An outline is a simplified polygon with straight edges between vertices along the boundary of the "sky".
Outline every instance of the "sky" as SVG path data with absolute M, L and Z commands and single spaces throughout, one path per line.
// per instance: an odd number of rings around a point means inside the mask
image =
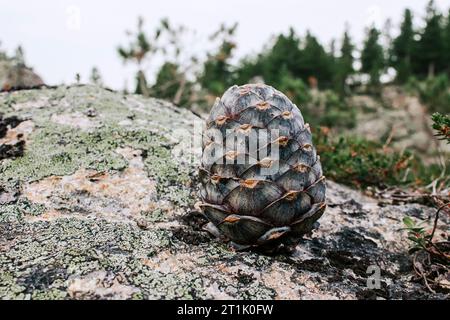
M 350 32 L 355 42 L 360 43 L 364 36 L 364 28 L 374 23 L 379 27 L 383 27 L 385 19 L 390 18 L 395 29 L 400 23 L 403 11 L 407 7 L 414 11 L 418 24 L 424 14 L 424 8 L 429 0 L 317 0 L 313 1 L 297 0 L 220 0 L 166 0 L 162 1 L 142 0 L 48 0 L 31 1 L 27 0 L 0 0 L 0 49 L 12 54 L 18 45 L 24 46 L 26 62 L 50 85 L 73 82 L 77 73 L 81 75 L 81 82 L 87 82 L 91 70 L 95 65 L 99 70 L 106 85 L 114 89 L 123 89 L 125 85 L 129 87 L 134 83 L 135 67 L 124 64 L 117 54 L 117 46 L 128 42 L 125 31 L 135 29 L 138 16 L 142 16 L 146 20 L 145 29 L 151 33 L 162 17 L 167 17 L 172 24 L 185 26 L 196 31 L 195 40 L 187 43 L 187 47 L 194 52 L 204 52 L 210 48 L 207 38 L 223 22 L 229 24 L 240 23 L 236 34 L 237 49 L 235 59 L 260 51 L 264 44 L 275 34 L 286 32 L 291 25 L 302 36 L 308 29 L 325 44 L 330 43 L 332 39 L 341 37 L 347 23 L 350 27 Z M 446 13 L 450 7 L 450 0 L 435 0 L 437 6 Z M 149 66 L 151 73 L 156 66 Z

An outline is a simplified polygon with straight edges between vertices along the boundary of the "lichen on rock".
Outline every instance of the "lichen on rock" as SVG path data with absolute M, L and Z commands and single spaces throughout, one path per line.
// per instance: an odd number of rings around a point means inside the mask
M 23 154 L 0 160 L 0 299 L 287 299 L 448 298 L 444 293 L 430 294 L 421 284 L 410 281 L 412 272 L 407 250 L 409 245 L 401 221 L 405 215 L 431 216 L 434 210 L 419 204 L 379 205 L 377 201 L 333 182 L 327 184 L 329 208 L 320 221 L 321 227 L 303 240 L 292 255 L 265 256 L 254 252 L 233 252 L 201 229 L 205 219 L 196 211 L 198 150 L 187 148 L 183 138 L 193 135 L 195 122 L 201 120 L 193 113 L 159 100 L 125 95 L 92 86 L 74 86 L 49 89 L 19 91 L 0 94 L 0 112 L 4 118 L 16 117 L 21 123 L 16 126 L 8 125 L 3 142 L 23 141 Z M 367 284 L 369 266 L 378 266 L 381 271 L 379 288 L 369 288 Z

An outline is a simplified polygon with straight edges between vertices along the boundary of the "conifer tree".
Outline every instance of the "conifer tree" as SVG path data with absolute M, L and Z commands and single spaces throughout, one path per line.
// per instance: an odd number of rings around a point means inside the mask
M 443 39 L 444 55 L 443 53 L 444 64 L 443 66 L 449 76 L 450 74 L 450 8 L 449 10 L 446 19 L 446 20 L 443 33 Z
M 391 48 L 389 61 L 391 65 L 396 69 L 397 73 L 396 80 L 400 83 L 405 83 L 412 74 L 412 62 L 414 47 L 414 37 L 415 33 L 413 27 L 413 18 L 411 10 L 405 9 L 403 17 L 403 22 L 401 23 L 399 35 L 393 40 L 392 48 Z
M 103 86 L 103 82 L 102 77 L 98 68 L 97 67 L 93 67 L 91 70 L 91 73 L 89 79 L 91 84 L 93 84 L 99 86 Z
M 338 93 L 342 96 L 345 92 L 346 84 L 347 79 L 354 73 L 354 69 L 353 65 L 354 61 L 354 46 L 350 37 L 348 29 L 346 29 L 344 33 L 339 57 L 337 60 L 337 64 L 335 70 L 335 74 L 337 81 L 336 85 Z
M 433 77 L 435 73 L 442 69 L 443 63 L 444 47 L 443 43 L 442 16 L 436 8 L 433 0 L 432 0 L 427 4 L 426 12 L 425 27 L 421 35 L 417 48 L 418 52 L 416 54 L 418 63 L 417 67 L 419 75 L 424 76 Z
M 331 84 L 333 76 L 332 63 L 332 57 L 325 50 L 316 37 L 309 32 L 308 31 L 305 40 L 304 47 L 301 51 L 300 60 L 297 62 L 299 66 L 298 67 L 299 76 L 304 80 L 309 81 L 313 78 L 317 79 L 320 87 L 329 87 Z
M 361 65 L 362 63 L 361 72 L 366 73 L 370 76 L 370 83 L 373 85 L 379 84 L 380 77 L 382 73 L 385 66 L 384 52 L 382 47 L 379 42 L 380 35 L 380 31 L 373 25 L 367 32 L 366 38 L 364 42 L 364 46 L 361 55 Z
M 279 83 L 285 75 L 282 71 L 285 70 L 289 71 L 293 77 L 299 77 L 303 76 L 300 64 L 302 57 L 302 53 L 300 50 L 300 39 L 292 28 L 291 28 L 288 35 L 280 34 L 277 38 L 272 48 L 262 58 L 262 67 L 264 80 L 269 83 Z

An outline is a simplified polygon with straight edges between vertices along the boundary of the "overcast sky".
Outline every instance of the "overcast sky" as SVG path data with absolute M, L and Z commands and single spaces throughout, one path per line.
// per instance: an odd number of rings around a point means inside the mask
M 13 53 L 18 44 L 24 47 L 27 61 L 44 79 L 48 84 L 73 83 L 76 73 L 80 73 L 83 81 L 87 81 L 91 68 L 97 65 L 107 85 L 116 89 L 122 89 L 127 78 L 129 85 L 133 84 L 133 67 L 125 67 L 117 55 L 116 49 L 119 44 L 128 42 L 124 30 L 134 30 L 138 16 L 143 16 L 146 21 L 146 29 L 152 31 L 161 18 L 166 17 L 174 24 L 182 24 L 198 32 L 197 38 L 205 38 L 218 27 L 221 22 L 232 23 L 239 22 L 236 38 L 238 45 L 237 58 L 259 51 L 267 40 L 274 34 L 287 31 L 290 25 L 302 35 L 308 28 L 325 44 L 342 35 L 346 21 L 350 26 L 351 34 L 356 41 L 361 41 L 364 34 L 364 27 L 374 22 L 381 28 L 387 18 L 391 18 L 395 27 L 399 24 L 404 8 L 409 7 L 415 13 L 417 19 L 422 18 L 427 0 L 318 0 L 312 1 L 296 0 L 219 0 L 165 0 L 161 1 L 127 0 L 0 0 L 0 34 L 1 48 Z M 436 0 L 437 6 L 446 12 L 450 6 L 450 0 Z M 199 48 L 199 42 L 193 45 L 194 50 L 201 50 L 206 48 Z

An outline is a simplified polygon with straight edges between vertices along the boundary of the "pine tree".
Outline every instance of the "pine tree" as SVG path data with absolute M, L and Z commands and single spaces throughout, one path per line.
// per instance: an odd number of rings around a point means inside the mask
M 309 82 L 315 78 L 321 87 L 328 87 L 332 84 L 333 72 L 332 67 L 333 67 L 331 55 L 326 52 L 324 48 L 319 42 L 316 37 L 309 32 L 306 34 L 304 47 L 301 51 L 300 59 L 298 62 L 298 71 L 301 78 Z
M 344 33 L 342 44 L 340 51 L 340 56 L 337 61 L 337 64 L 335 70 L 335 75 L 337 79 L 336 88 L 340 95 L 342 95 L 345 93 L 346 83 L 347 79 L 354 73 L 354 69 L 353 65 L 354 61 L 354 54 L 353 56 L 354 46 L 349 35 L 348 28 Z
M 99 86 L 103 86 L 103 82 L 102 77 L 100 73 L 100 72 L 97 67 L 93 67 L 91 70 L 91 73 L 89 78 L 92 85 L 93 84 Z
M 445 70 L 446 70 L 448 75 L 450 75 L 450 8 L 446 18 L 446 23 L 444 29 L 443 35 L 443 39 L 444 45 L 443 43 L 444 49 L 443 59 L 444 64 L 443 66 Z
M 15 59 L 14 57 L 17 66 L 25 66 L 25 56 L 24 51 L 22 47 L 23 46 L 18 46 L 16 49 L 15 55 Z
M 272 47 L 268 48 L 264 52 L 253 59 L 248 58 L 241 61 L 240 65 L 236 70 L 236 78 L 238 83 L 242 84 L 253 77 L 258 75 L 262 76 L 265 82 L 279 87 L 281 83 L 286 83 L 286 78 L 290 78 L 288 82 L 295 82 L 298 78 L 305 82 L 318 82 L 322 88 L 330 87 L 333 83 L 334 77 L 335 58 L 332 52 L 327 52 L 314 35 L 308 32 L 305 38 L 301 39 L 291 27 L 288 34 L 281 34 L 277 36 Z
M 400 30 L 400 34 L 393 41 L 393 42 L 390 54 L 390 64 L 396 69 L 397 73 L 397 81 L 401 83 L 406 82 L 412 73 L 412 56 L 414 48 L 414 37 L 415 33 L 413 27 L 413 18 L 411 10 L 407 9 L 404 12 L 403 22 L 401 23 Z
M 443 41 L 443 32 L 441 24 L 442 20 L 442 15 L 437 10 L 433 0 L 431 0 L 427 6 L 426 13 L 426 24 L 418 44 L 417 51 L 418 67 L 417 65 L 419 75 L 431 77 L 434 76 L 435 72 L 442 69 L 443 63 L 444 48 Z
M 362 63 L 361 72 L 369 74 L 371 84 L 374 85 L 379 84 L 380 77 L 382 73 L 385 66 L 385 63 L 383 47 L 379 44 L 380 32 L 374 25 L 368 30 L 366 38 L 364 42 L 364 46 L 361 55 L 361 65 Z
M 300 39 L 292 28 L 291 28 L 288 35 L 281 34 L 277 38 L 272 48 L 262 58 L 262 67 L 264 80 L 268 83 L 272 83 L 274 84 L 279 83 L 284 76 L 282 70 L 288 70 L 292 76 L 297 77 L 303 76 L 300 64 L 302 53 L 300 49 Z

